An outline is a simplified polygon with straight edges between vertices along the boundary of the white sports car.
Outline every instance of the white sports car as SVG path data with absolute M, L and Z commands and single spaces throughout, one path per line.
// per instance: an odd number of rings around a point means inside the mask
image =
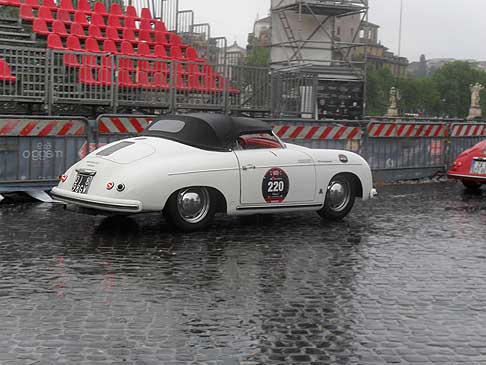
M 53 197 L 69 207 L 89 213 L 128 214 L 147 212 L 161 212 L 172 225 L 183 231 L 192 231 L 205 227 L 217 211 L 232 215 L 243 215 L 311 210 L 328 219 L 343 219 L 350 211 L 357 196 L 365 200 L 375 195 L 370 168 L 366 161 L 358 155 L 347 151 L 316 149 L 311 149 L 281 142 L 269 124 L 253 119 L 203 113 L 173 116 L 162 116 L 138 136 L 109 144 L 93 152 L 70 168 L 60 179 L 59 185 L 52 190 Z

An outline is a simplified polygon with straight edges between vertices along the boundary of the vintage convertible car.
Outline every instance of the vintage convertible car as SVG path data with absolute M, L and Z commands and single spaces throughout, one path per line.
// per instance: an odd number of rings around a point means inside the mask
M 460 180 L 468 190 L 479 190 L 483 184 L 486 184 L 486 141 L 484 141 L 466 150 L 457 156 L 452 166 L 449 170 L 447 174 L 449 178 Z
M 373 189 L 371 171 L 366 161 L 358 155 L 347 151 L 310 149 L 295 145 L 282 143 L 274 134 L 270 125 L 259 120 L 203 113 L 173 116 L 162 116 L 138 136 L 109 144 L 93 152 L 72 167 L 61 177 L 59 185 L 52 190 L 53 198 L 73 208 L 115 214 L 129 214 L 160 211 L 173 226 L 184 231 L 192 231 L 206 226 L 217 211 L 232 215 L 242 215 L 309 210 L 318 212 L 322 216 L 329 219 L 342 219 L 349 213 L 357 196 L 366 201 L 377 192 Z

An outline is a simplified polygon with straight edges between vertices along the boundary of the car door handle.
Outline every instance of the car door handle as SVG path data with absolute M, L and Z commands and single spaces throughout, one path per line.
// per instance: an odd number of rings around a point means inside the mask
M 242 170 L 248 170 L 257 168 L 254 166 L 256 165 L 251 164 L 247 164 L 247 165 L 242 166 Z

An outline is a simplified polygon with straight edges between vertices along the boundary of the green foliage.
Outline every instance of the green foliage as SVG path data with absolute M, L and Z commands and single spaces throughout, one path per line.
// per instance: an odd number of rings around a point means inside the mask
M 468 114 L 470 103 L 470 85 L 478 82 L 486 86 L 486 73 L 475 68 L 468 62 L 452 62 L 439 69 L 433 76 L 414 79 L 397 79 L 387 70 L 372 71 L 368 73 L 367 88 L 367 115 L 385 115 L 388 106 L 389 92 L 390 88 L 394 86 L 399 89 L 401 100 L 399 104 L 401 114 L 407 113 L 418 114 L 425 116 L 443 116 L 465 118 Z M 481 101 L 482 107 L 486 112 L 486 93 L 482 93 Z
M 268 66 L 270 62 L 270 49 L 267 47 L 254 47 L 247 57 L 246 64 L 249 66 Z
M 18 18 L 19 14 L 19 10 L 17 7 L 7 6 L 0 6 L 0 17 L 5 18 Z

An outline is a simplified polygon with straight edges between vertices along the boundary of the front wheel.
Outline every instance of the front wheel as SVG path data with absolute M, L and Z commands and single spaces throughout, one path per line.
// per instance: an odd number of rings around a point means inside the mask
M 466 189 L 470 190 L 471 191 L 478 191 L 481 187 L 482 184 L 478 182 L 472 181 L 462 181 L 462 182 Z
M 328 186 L 324 206 L 318 213 L 322 217 L 331 220 L 340 220 L 347 216 L 353 207 L 355 199 L 355 190 L 353 182 L 348 176 L 342 175 L 336 175 L 330 182 Z
M 215 215 L 216 206 L 212 200 L 211 193 L 206 187 L 191 187 L 179 190 L 170 197 L 163 212 L 167 221 L 176 228 L 183 231 L 188 232 L 199 230 L 205 228 L 211 221 Z

